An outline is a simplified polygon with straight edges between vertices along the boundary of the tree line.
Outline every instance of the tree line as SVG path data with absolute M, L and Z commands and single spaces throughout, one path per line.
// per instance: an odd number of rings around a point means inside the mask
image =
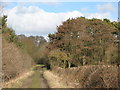
M 120 50 L 119 49 L 119 43 L 120 23 L 118 22 L 111 22 L 111 21 L 107 19 L 102 19 L 104 20 L 94 18 L 92 19 L 88 19 L 84 17 L 81 17 L 69 19 L 62 23 L 62 25 L 58 26 L 57 25 L 57 29 L 56 33 L 48 35 L 49 39 L 49 42 L 48 42 L 41 36 L 33 36 L 27 37 L 24 35 L 16 35 L 13 29 L 7 27 L 6 24 L 7 20 L 7 16 L 2 16 L 4 17 L 0 18 L 2 27 L 3 27 L 2 33 L 4 33 L 5 38 L 10 42 L 14 42 L 19 47 L 23 50 L 27 52 L 33 59 L 36 64 L 45 64 L 49 67 L 54 67 L 56 66 L 64 68 L 73 67 L 77 67 L 83 65 L 96 65 L 111 64 L 118 65 L 120 64 L 119 55 Z
M 24 34 L 18 35 L 17 35 L 13 29 L 8 27 L 7 26 L 7 16 L 5 15 L 1 17 L 0 18 L 0 22 L 2 29 L 2 37 L 3 35 L 2 39 L 3 38 L 10 43 L 12 43 L 16 44 L 17 47 L 23 52 L 27 53 L 31 56 L 33 60 L 33 64 L 46 64 L 47 62 L 46 60 L 48 59 L 44 59 L 45 57 L 44 58 L 44 54 L 43 52 L 46 47 L 45 47 L 47 44 L 47 42 L 43 36 L 25 36 Z
M 50 41 L 47 47 L 48 53 L 48 57 L 51 67 L 55 67 L 56 66 L 64 68 L 73 67 L 77 67 L 83 65 L 102 65 L 111 64 L 118 65 L 120 64 L 119 55 L 119 49 L 118 51 L 119 43 L 119 39 L 120 23 L 118 22 L 112 22 L 108 19 L 102 19 L 104 20 L 94 18 L 92 19 L 88 19 L 84 17 L 79 17 L 75 19 L 69 19 L 66 21 L 62 23 L 63 24 L 57 27 L 57 32 L 53 34 L 49 34 L 48 36 Z

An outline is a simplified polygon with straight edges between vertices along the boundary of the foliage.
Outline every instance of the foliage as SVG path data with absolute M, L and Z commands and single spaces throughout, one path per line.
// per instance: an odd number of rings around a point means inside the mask
M 58 58 L 57 55 L 59 56 L 58 52 L 54 52 L 55 49 L 59 50 L 60 52 L 64 52 L 68 57 L 69 58 L 69 62 L 75 66 L 77 66 L 89 64 L 107 64 L 107 60 L 109 57 L 109 64 L 117 64 L 118 56 L 117 47 L 118 49 L 118 43 L 116 43 L 117 38 L 115 36 L 116 34 L 117 36 L 119 32 L 117 28 L 117 22 L 110 22 L 110 20 L 106 19 L 102 20 L 94 18 L 92 19 L 88 19 L 81 17 L 79 18 L 73 19 L 69 19 L 66 21 L 62 23 L 63 24 L 57 27 L 57 32 L 53 34 L 49 34 L 48 36 L 50 40 L 50 42 L 47 48 L 54 56 L 54 58 Z M 53 59 L 53 57 L 51 60 L 52 63 Z M 60 62 L 58 61 L 57 63 L 59 64 Z M 113 55 L 111 58 L 111 54 Z M 112 49 L 111 47 L 112 45 Z M 110 50 L 111 49 L 113 50 Z
M 27 37 L 24 35 L 20 35 L 19 34 L 18 39 L 23 45 L 23 50 L 25 50 L 33 59 L 36 64 L 47 64 L 47 60 L 45 52 L 46 47 L 47 43 L 47 41 L 43 38 L 45 37 L 39 36 L 31 36 Z
M 67 63 L 67 60 L 68 62 L 69 58 L 66 53 L 62 52 L 58 50 L 54 50 L 50 52 L 48 58 L 51 59 L 55 60 L 51 62 L 53 65 L 53 62 L 56 63 L 54 65 L 58 64 L 58 66 L 66 68 L 67 66 L 66 67 Z
M 12 42 L 16 44 L 18 47 L 22 47 L 22 43 L 18 41 L 17 35 L 16 35 L 14 30 L 12 28 L 8 28 L 6 24 L 7 20 L 7 16 L 3 15 L 5 16 L 1 17 L 3 19 L 0 19 L 0 20 L 2 23 L 2 32 L 3 36 L 8 42 Z
M 14 30 L 12 28 L 8 28 L 6 24 L 7 20 L 7 16 L 3 16 L 3 18 L 2 16 L 0 20 L 2 23 L 2 30 L 3 38 L 4 38 L 10 43 L 15 43 L 18 47 L 22 48 L 20 49 L 26 52 L 33 58 L 35 63 L 39 63 L 42 58 L 44 58 L 44 54 L 43 52 L 45 48 L 47 42 L 46 41 L 44 38 L 45 37 L 39 36 L 33 36 L 27 37 L 23 35 L 16 35 Z
M 7 16 L 5 14 L 2 18 L 2 27 L 6 26 L 7 18 Z
M 108 22 L 110 22 L 110 20 L 106 18 L 107 19 L 103 19 L 103 21 Z

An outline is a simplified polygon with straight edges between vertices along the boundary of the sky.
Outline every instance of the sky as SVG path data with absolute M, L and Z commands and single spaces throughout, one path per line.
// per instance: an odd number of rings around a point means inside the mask
M 87 18 L 96 18 L 100 19 L 107 18 L 111 20 L 112 21 L 117 21 L 118 17 L 118 2 L 35 2 L 8 2 L 10 3 L 5 3 L 5 11 L 4 13 L 8 15 L 8 19 L 7 23 L 8 27 L 13 28 L 17 34 L 24 34 L 28 36 L 33 35 L 41 35 L 47 37 L 48 34 L 51 33 L 55 33 L 56 31 L 56 27 L 62 24 L 63 21 L 65 21 L 70 18 L 74 18 L 83 16 Z

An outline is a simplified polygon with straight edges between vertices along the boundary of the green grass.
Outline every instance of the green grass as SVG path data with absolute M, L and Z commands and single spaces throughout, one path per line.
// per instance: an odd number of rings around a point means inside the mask
M 42 68 L 43 71 L 47 70 L 47 68 Z
M 33 79 L 29 87 L 30 88 L 41 88 L 40 77 L 40 72 L 38 71 L 36 71 L 33 77 Z
M 38 65 L 34 65 L 37 66 L 46 66 L 42 64 L 36 64 Z
M 44 66 L 46 66 L 42 64 L 38 64 L 32 67 L 33 72 L 35 68 Z

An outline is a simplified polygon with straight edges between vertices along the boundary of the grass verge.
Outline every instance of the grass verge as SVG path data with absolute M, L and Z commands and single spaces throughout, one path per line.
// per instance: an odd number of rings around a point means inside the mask
M 21 76 L 20 76 L 15 79 L 8 81 L 10 82 L 6 82 L 3 84 L 3 88 L 20 88 L 25 80 L 31 75 L 35 72 L 31 71 L 28 71 L 30 72 L 25 73 Z

